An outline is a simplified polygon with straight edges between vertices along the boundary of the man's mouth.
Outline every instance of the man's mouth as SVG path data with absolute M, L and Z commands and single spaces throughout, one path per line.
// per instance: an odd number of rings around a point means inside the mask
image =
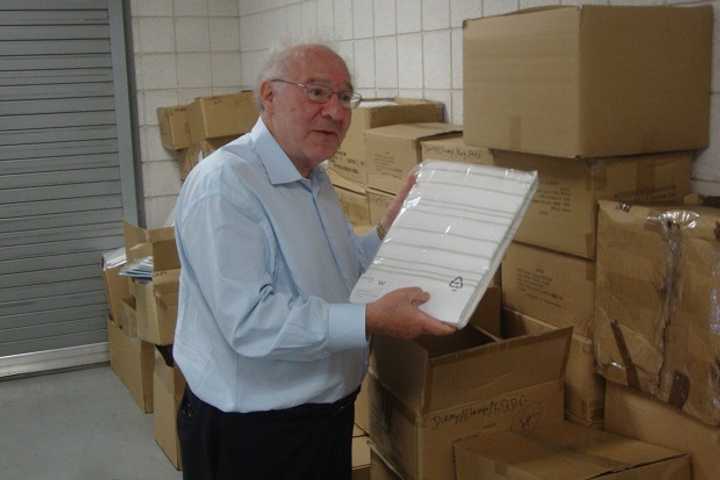
M 324 130 L 318 129 L 320 130 L 314 130 L 315 132 L 327 137 L 328 136 L 330 136 L 336 138 L 338 137 L 338 133 L 332 130 Z

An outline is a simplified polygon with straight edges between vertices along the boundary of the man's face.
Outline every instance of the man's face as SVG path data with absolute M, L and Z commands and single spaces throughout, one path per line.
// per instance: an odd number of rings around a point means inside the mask
M 263 101 L 264 109 L 263 118 L 277 141 L 302 174 L 306 177 L 313 168 L 336 152 L 345 135 L 351 121 L 351 110 L 343 106 L 335 94 L 324 104 L 315 103 L 308 99 L 304 88 L 286 83 L 272 82 L 269 87 L 273 89 L 270 99 L 264 96 Z M 309 48 L 291 62 L 286 80 L 307 85 L 325 85 L 336 91 L 352 90 L 349 74 L 343 61 L 331 51 L 320 48 Z

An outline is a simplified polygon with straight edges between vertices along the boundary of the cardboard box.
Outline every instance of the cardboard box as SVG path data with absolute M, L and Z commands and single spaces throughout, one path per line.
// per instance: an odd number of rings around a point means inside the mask
M 503 282 L 503 303 L 506 307 L 559 327 L 574 327 L 574 333 L 586 337 L 591 337 L 594 314 L 595 280 L 595 265 L 592 261 L 514 242 L 509 247 L 501 266 Z
M 110 354 L 110 364 L 111 368 L 125 385 L 136 403 L 143 412 L 150 414 L 153 410 L 153 370 L 154 362 L 152 345 L 137 338 L 130 337 L 123 332 L 117 324 L 108 317 L 107 324 L 108 338 Z
M 370 435 L 379 452 L 407 479 L 453 479 L 454 471 L 452 445 L 457 440 L 479 432 L 512 429 L 532 429 L 538 424 L 561 420 L 563 415 L 563 376 L 571 335 L 571 329 L 556 330 L 541 334 L 495 341 L 472 328 L 466 328 L 451 336 L 423 338 L 413 342 L 384 337 L 374 337 L 374 361 L 369 384 L 370 410 Z
M 153 392 L 154 404 L 154 413 L 153 420 L 155 440 L 175 468 L 180 470 L 182 466 L 179 441 L 177 429 L 177 413 L 185 388 L 185 380 L 179 369 L 173 365 L 169 365 L 159 351 L 155 351 L 154 358 Z
M 370 448 L 368 443 L 369 437 L 361 430 L 356 428 L 353 434 L 351 456 L 352 454 L 352 471 L 351 480 L 370 480 L 370 465 L 371 461 L 370 454 Z
M 189 122 L 188 121 L 188 109 L 186 105 L 181 105 L 172 107 L 159 107 L 156 109 L 162 144 L 166 149 L 175 151 L 187 148 L 191 145 Z
M 461 131 L 461 127 L 443 123 L 415 123 L 413 124 L 399 124 L 370 129 L 365 131 L 365 136 L 367 156 L 367 185 L 372 188 L 391 193 L 397 193 L 402 187 L 408 174 L 421 162 L 421 152 L 420 143 L 422 139 L 436 138 L 448 133 Z
M 565 419 L 588 427 L 602 429 L 603 424 L 605 393 L 605 380 L 596 371 L 593 346 L 592 340 L 573 333 L 565 374 Z M 559 328 L 553 325 L 506 308 L 503 312 L 503 336 L 508 337 L 543 333 Z
M 619 385 L 608 383 L 607 388 L 605 410 L 605 426 L 606 430 L 638 439 L 642 441 L 689 453 L 692 459 L 693 480 L 716 480 L 720 471 L 720 429 L 708 426 L 681 413 L 669 406 Z
M 180 266 L 175 240 L 174 227 L 165 227 L 154 229 L 145 229 L 125 223 L 124 232 L 128 262 L 147 256 L 153 256 L 153 268 L 152 281 L 131 279 L 130 289 L 136 300 L 138 336 L 144 340 L 157 345 L 173 344 L 178 302 Z
M 236 137 L 250 131 L 256 122 L 259 115 L 253 92 L 249 91 L 243 91 L 238 93 L 225 95 L 198 98 L 188 106 L 188 118 L 191 143 L 198 143 L 203 140 L 221 137 L 232 136 Z
M 126 334 L 131 337 L 138 337 L 137 328 L 137 310 L 136 299 L 133 295 L 132 297 L 127 297 L 122 300 L 122 310 L 120 318 L 120 322 L 116 322 Z M 126 287 L 128 286 L 127 280 L 125 283 Z
M 398 472 L 391 466 L 387 462 L 371 443 L 370 454 L 371 459 L 370 472 L 370 478 L 373 480 L 402 480 Z
M 444 138 L 423 140 L 421 142 L 421 159 L 423 162 L 427 160 L 440 160 L 474 164 L 493 165 L 493 155 L 489 148 L 467 145 L 464 141 L 461 133 L 456 134 L 450 134 Z
M 375 225 L 381 221 L 385 214 L 389 205 L 396 195 L 374 189 L 368 187 L 367 194 L 369 206 L 369 220 L 370 224 Z
M 368 199 L 364 185 L 345 179 L 331 168 L 326 171 L 335 190 L 344 213 L 348 220 L 353 226 L 370 224 L 370 220 Z
M 455 446 L 457 480 L 591 480 L 692 480 L 690 460 L 687 454 L 614 434 L 587 428 L 566 422 L 560 422 L 535 429 L 529 432 L 502 431 L 487 435 L 479 435 L 458 442 Z
M 539 175 L 539 186 L 525 217 L 514 239 L 520 242 L 590 259 L 595 258 L 596 223 L 597 201 L 603 199 L 633 202 L 670 203 L 680 201 L 690 190 L 690 178 L 692 154 L 687 152 L 667 153 L 641 156 L 569 161 L 565 159 L 494 150 L 496 165 L 523 170 L 537 170 Z
M 359 107 L 353 110 L 351 124 L 341 145 L 336 154 L 329 160 L 332 166 L 341 176 L 358 183 L 367 184 L 367 178 L 366 161 L 367 157 L 364 134 L 367 129 L 401 123 L 434 122 L 442 122 L 444 118 L 443 105 L 437 102 L 418 99 L 407 99 L 398 97 L 390 99 L 371 99 L 363 100 Z
M 594 337 L 599 372 L 608 380 L 643 391 L 712 426 L 720 426 L 720 385 L 718 365 L 720 338 L 718 334 L 718 275 L 720 265 L 720 209 L 705 207 L 657 207 L 635 206 L 613 202 L 599 202 L 596 310 Z
M 184 181 L 190 172 L 199 162 L 224 145 L 238 137 L 235 136 L 222 137 L 203 140 L 192 145 L 179 155 L 177 159 L 180 164 L 180 175 L 181 181 Z
M 640 8 L 585 5 L 519 11 L 513 14 L 464 21 L 464 141 L 471 145 L 563 157 L 596 157 L 695 149 L 707 146 L 709 139 L 709 103 L 713 18 L 712 7 L 686 8 L 660 7 Z
M 129 296 L 128 282 L 126 278 L 119 276 L 119 270 L 125 265 L 121 265 L 116 267 L 110 268 L 103 267 L 103 275 L 105 291 L 108 307 L 110 317 L 118 324 L 122 323 L 122 313 L 123 307 L 121 301 Z
M 369 414 L 368 385 L 368 377 L 366 375 L 361 385 L 360 391 L 355 402 L 355 409 L 354 422 L 356 426 L 366 433 L 369 433 Z

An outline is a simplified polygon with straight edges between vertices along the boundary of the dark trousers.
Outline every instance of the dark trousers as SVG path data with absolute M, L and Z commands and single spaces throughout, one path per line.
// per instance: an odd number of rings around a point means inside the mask
M 332 404 L 307 404 L 283 410 L 245 413 L 225 413 L 206 403 L 194 395 L 187 387 L 177 417 L 184 480 L 254 480 L 258 479 L 287 480 L 303 479 L 312 480 L 351 480 L 351 450 L 354 415 L 354 403 L 357 392 Z

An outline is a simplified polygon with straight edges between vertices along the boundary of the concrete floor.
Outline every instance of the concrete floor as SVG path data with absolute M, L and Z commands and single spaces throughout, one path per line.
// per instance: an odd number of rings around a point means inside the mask
M 0 381 L 0 480 L 178 480 L 183 476 L 174 469 L 153 439 L 152 415 L 141 412 L 124 386 L 106 364 L 97 367 L 32 377 Z

